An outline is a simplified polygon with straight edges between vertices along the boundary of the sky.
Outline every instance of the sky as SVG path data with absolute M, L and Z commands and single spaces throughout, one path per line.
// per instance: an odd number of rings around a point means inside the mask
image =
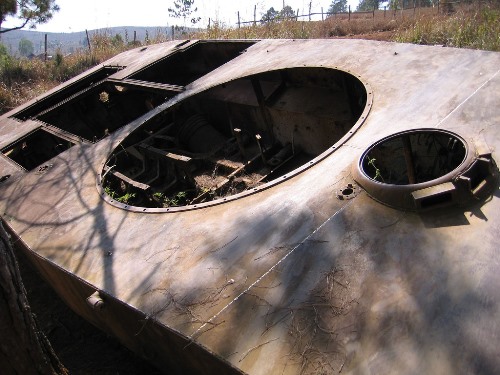
M 170 26 L 175 25 L 184 26 L 184 19 L 169 18 L 168 8 L 173 6 L 174 0 L 141 0 L 137 1 L 125 0 L 87 0 L 83 1 L 71 0 L 55 0 L 61 9 L 48 23 L 38 26 L 36 30 L 46 32 L 74 32 L 120 26 Z M 194 4 L 198 9 L 197 16 L 202 17 L 197 27 L 207 27 L 208 19 L 217 20 L 227 26 L 235 26 L 237 22 L 237 12 L 240 12 L 241 21 L 253 21 L 254 6 L 257 6 L 257 19 L 271 7 L 278 10 L 282 9 L 284 0 L 255 0 L 251 1 L 231 0 L 195 0 Z M 310 0 L 285 0 L 285 5 L 290 5 L 295 12 L 299 9 L 300 14 L 308 14 Z M 312 0 L 312 13 L 321 12 L 321 7 L 326 12 L 332 0 Z M 16 26 L 20 21 L 10 18 L 1 25 L 6 28 Z M 348 0 L 353 10 L 357 4 L 358 0 Z M 321 19 L 320 15 L 315 19 Z

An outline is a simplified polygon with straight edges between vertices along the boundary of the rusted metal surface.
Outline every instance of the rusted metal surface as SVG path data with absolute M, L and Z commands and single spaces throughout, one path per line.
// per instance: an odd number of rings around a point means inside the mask
M 265 40 L 221 45 L 214 41 L 200 47 L 199 42 L 169 43 L 123 53 L 102 65 L 118 67 L 107 77 L 98 66 L 100 86 L 89 88 L 93 80 L 82 76 L 45 96 L 0 118 L 1 168 L 0 202 L 1 217 L 37 267 L 73 309 L 167 372 L 230 373 L 494 373 L 500 372 L 500 314 L 498 229 L 500 207 L 496 164 L 500 142 L 500 57 L 498 53 L 354 40 Z M 174 206 L 153 201 L 161 196 L 177 197 L 187 183 L 196 189 L 202 164 L 224 171 L 219 180 L 252 179 L 247 166 L 259 165 L 261 183 L 226 195 L 216 193 L 196 196 Z M 38 128 L 71 143 L 69 148 L 41 152 L 40 164 L 31 161 L 22 140 Z M 198 127 L 183 132 L 180 115 L 203 114 L 216 133 L 195 143 L 205 148 L 189 152 L 189 141 L 176 143 L 181 134 L 195 134 Z M 408 139 L 416 183 L 384 183 L 368 166 L 376 166 L 383 178 L 404 177 L 408 168 L 404 149 L 394 146 L 386 158 L 383 140 L 398 140 L 402 133 Z M 206 61 L 191 61 L 176 79 L 160 74 L 165 66 L 180 67 L 186 56 Z M 264 172 L 272 158 L 284 150 L 284 170 Z M 103 308 L 93 309 L 87 301 L 90 297 Z M 94 117 L 79 112 L 85 104 Z M 115 185 L 105 185 L 109 178 L 118 178 Z M 463 154 L 453 151 L 463 142 Z M 183 85 L 184 90 L 162 90 Z M 231 145 L 232 154 L 220 154 Z M 377 163 L 389 161 L 385 170 Z M 134 160 L 136 172 L 127 161 Z

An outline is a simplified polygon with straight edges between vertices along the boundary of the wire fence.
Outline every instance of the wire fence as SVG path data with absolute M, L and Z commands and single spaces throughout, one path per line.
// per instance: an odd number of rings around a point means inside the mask
M 350 4 L 345 12 L 331 12 L 325 11 L 323 7 L 319 10 L 312 11 L 312 1 L 309 5 L 309 12 L 301 15 L 298 8 L 294 15 L 289 14 L 283 15 L 279 11 L 274 18 L 265 18 L 262 14 L 260 19 L 257 18 L 257 5 L 254 6 L 253 20 L 245 20 L 240 17 L 240 11 L 237 12 L 237 21 L 229 25 L 229 27 L 236 27 L 255 26 L 263 24 L 285 20 L 304 21 L 323 21 L 329 18 L 351 20 L 351 19 L 384 18 L 398 19 L 423 14 L 448 14 L 454 12 L 457 7 L 463 4 L 470 4 L 470 2 L 454 1 L 437 1 L 429 5 L 422 5 L 421 0 L 400 0 L 395 2 L 395 7 L 390 8 L 386 6 L 380 9 L 376 8 L 366 11 L 352 10 Z M 484 4 L 488 4 L 490 1 L 475 1 L 474 5 L 480 7 Z M 208 18 L 208 29 L 213 25 L 214 19 Z

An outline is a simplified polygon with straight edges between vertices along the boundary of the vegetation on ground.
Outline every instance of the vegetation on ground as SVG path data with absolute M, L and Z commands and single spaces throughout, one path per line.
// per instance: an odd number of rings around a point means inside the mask
M 424 17 L 417 19 L 413 23 L 398 31 L 394 39 L 395 41 L 431 45 L 440 45 L 454 47 L 478 49 L 496 51 L 500 51 L 500 7 L 491 7 L 487 7 L 472 9 L 462 9 L 450 15 L 440 15 L 432 18 Z
M 496 1 L 490 3 L 480 2 L 458 6 L 454 9 L 447 9 L 447 14 L 435 7 L 400 10 L 378 10 L 366 13 L 354 13 L 350 15 L 344 13 L 331 15 L 323 21 L 308 22 L 296 20 L 286 12 L 276 12 L 272 15 L 265 13 L 262 22 L 239 28 L 229 27 L 220 21 L 213 21 L 207 29 L 192 33 L 183 33 L 183 38 L 200 39 L 253 39 L 276 38 L 299 39 L 322 38 L 361 38 L 456 47 L 500 51 L 500 4 Z M 167 41 L 165 34 L 147 35 L 144 41 L 134 43 L 103 30 L 92 35 L 90 39 L 91 49 L 83 49 L 71 55 L 64 56 L 57 51 L 54 58 L 46 61 L 42 58 L 27 59 L 9 56 L 5 47 L 0 44 L 0 113 L 4 113 L 39 95 L 57 85 L 121 52 L 142 45 Z M 338 1 L 340 8 L 345 5 L 342 1 Z

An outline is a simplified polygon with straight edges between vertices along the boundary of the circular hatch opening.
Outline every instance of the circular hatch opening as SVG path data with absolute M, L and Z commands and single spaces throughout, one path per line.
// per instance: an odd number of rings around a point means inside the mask
M 235 199 L 247 194 L 252 194 L 287 179 L 309 167 L 331 153 L 345 141 L 365 119 L 372 101 L 372 94 L 358 78 L 342 70 L 322 68 L 290 68 L 249 76 L 225 83 L 185 99 L 139 127 L 123 140 L 106 162 L 97 184 L 102 196 L 110 203 L 126 209 L 143 212 L 175 211 L 198 208 Z
M 466 159 L 466 143 L 457 136 L 447 132 L 432 130 L 419 130 L 398 134 L 384 139 L 369 148 L 362 158 L 362 171 L 371 179 L 386 184 L 403 185 L 424 183 L 441 177 L 453 171 Z
M 353 167 L 354 180 L 374 199 L 395 208 L 407 210 L 424 210 L 458 204 L 462 205 L 475 199 L 479 199 L 489 192 L 496 177 L 495 164 L 490 154 L 477 157 L 474 145 L 456 134 L 445 130 L 429 129 L 420 129 L 401 132 L 384 138 L 370 146 L 361 156 Z

